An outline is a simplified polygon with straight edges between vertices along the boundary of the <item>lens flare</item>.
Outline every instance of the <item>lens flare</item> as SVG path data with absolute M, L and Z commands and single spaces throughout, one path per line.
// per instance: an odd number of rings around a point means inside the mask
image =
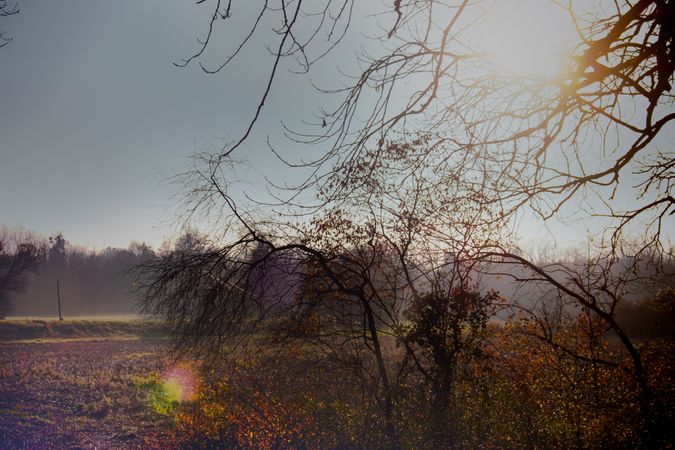
M 159 414 L 168 415 L 175 411 L 180 403 L 190 401 L 194 399 L 199 389 L 199 378 L 191 368 L 184 366 L 174 366 L 164 371 L 160 379 L 155 380 L 145 385 L 148 390 L 148 402 L 153 410 Z
M 199 383 L 198 382 L 198 378 L 192 370 L 186 367 L 176 366 L 165 371 L 163 377 L 165 386 L 168 391 L 172 392 L 176 400 L 180 402 L 191 401 L 196 395 Z

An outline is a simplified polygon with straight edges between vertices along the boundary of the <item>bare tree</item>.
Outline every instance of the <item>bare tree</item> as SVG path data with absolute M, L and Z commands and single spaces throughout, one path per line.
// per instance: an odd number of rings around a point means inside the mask
M 312 176 L 298 188 L 317 187 L 327 201 L 334 201 L 352 193 L 344 183 L 361 167 L 368 173 L 376 170 L 392 149 L 391 142 L 400 146 L 425 138 L 443 157 L 445 175 L 460 173 L 468 195 L 486 198 L 499 212 L 498 221 L 508 219 L 528 205 L 545 218 L 560 214 L 566 203 L 585 196 L 596 196 L 590 214 L 614 217 L 614 243 L 618 242 L 623 226 L 646 219 L 645 243 L 661 246 L 661 227 L 674 207 L 671 193 L 672 155 L 659 150 L 654 141 L 675 117 L 672 112 L 673 50 L 673 3 L 666 0 L 615 3 L 615 11 L 605 16 L 578 15 L 570 5 L 568 11 L 577 28 L 578 42 L 564 70 L 549 78 L 517 78 L 500 75 L 482 55 L 469 49 L 465 43 L 481 2 L 396 2 L 380 15 L 379 56 L 360 55 L 362 69 L 345 88 L 324 91 L 343 99 L 335 109 L 322 111 L 313 128 L 288 132 L 296 141 L 321 145 L 323 149 L 314 161 L 298 163 L 315 168 Z M 221 149 L 220 158 L 230 156 L 251 133 L 284 60 L 294 60 L 305 72 L 329 53 L 349 29 L 355 2 L 326 0 L 319 6 L 284 0 L 279 8 L 264 3 L 258 16 L 231 57 L 211 70 L 201 63 L 207 72 L 224 70 L 267 22 L 277 23 L 277 34 L 270 43 L 274 59 L 268 82 L 251 122 L 240 139 Z M 199 50 L 183 64 L 203 60 L 219 18 L 229 19 L 236 13 L 230 3 L 216 2 L 208 33 Z M 629 207 L 613 197 L 620 186 L 626 190 L 628 173 L 632 178 L 629 195 L 638 200 Z M 409 173 L 422 164 L 434 164 L 436 154 L 431 154 L 402 169 Z M 475 174 L 482 182 L 469 183 Z
M 269 149 L 282 164 L 311 174 L 300 182 L 279 186 L 268 184 L 271 200 L 238 196 L 232 175 L 240 164 L 241 144 L 250 137 L 286 60 L 306 72 L 337 47 L 352 27 L 354 1 L 325 0 L 319 4 L 282 0 L 278 6 L 264 3 L 229 58 L 212 68 L 205 59 L 216 28 L 238 14 L 231 2 L 217 1 L 198 51 L 180 65 L 199 63 L 207 73 L 225 70 L 256 37 L 267 41 L 271 53 L 268 77 L 249 124 L 232 143 L 200 157 L 187 176 L 184 208 L 188 221 L 216 223 L 218 234 L 198 251 L 172 251 L 149 266 L 151 281 L 147 288 L 147 310 L 167 316 L 185 349 L 208 344 L 210 354 L 221 352 L 223 341 L 249 337 L 259 330 L 283 330 L 285 343 L 302 338 L 340 359 L 354 349 L 350 361 L 361 372 L 381 406 L 388 444 L 397 445 L 395 381 L 407 363 L 437 385 L 439 392 L 447 391 L 457 348 L 432 345 L 435 334 L 403 334 L 404 310 L 414 315 L 415 305 L 435 307 L 449 337 L 458 323 L 484 320 L 481 309 L 457 309 L 459 299 L 478 306 L 494 301 L 471 290 L 466 283 L 449 284 L 443 271 L 452 260 L 467 265 L 467 274 L 488 270 L 481 263 L 513 262 L 530 272 L 525 282 L 542 284 L 585 310 L 595 326 L 615 333 L 631 360 L 630 370 L 640 393 L 646 445 L 653 427 L 649 388 L 638 349 L 614 318 L 620 281 L 608 281 L 620 252 L 621 237 L 635 222 L 643 222 L 641 244 L 635 253 L 662 257 L 672 252 L 662 231 L 675 206 L 671 193 L 673 158 L 655 145 L 673 121 L 673 1 L 659 0 L 614 3 L 614 12 L 605 16 L 578 15 L 570 6 L 567 11 L 576 26 L 578 41 L 564 69 L 553 77 L 517 78 L 500 74 L 489 60 L 466 45 L 480 1 L 394 1 L 379 17 L 378 51 L 360 55 L 360 70 L 345 88 L 323 91 L 338 99 L 336 107 L 320 111 L 314 122 L 287 132 L 294 142 L 314 145 L 321 149 L 313 160 L 292 161 L 270 141 Z M 564 268 L 541 267 L 514 251 L 513 225 L 528 207 L 545 219 L 562 216 L 572 202 L 580 203 L 585 216 L 607 216 L 607 264 L 593 276 L 595 285 L 579 283 L 579 276 Z M 275 287 L 262 272 L 277 264 L 294 286 Z M 386 335 L 406 346 L 401 354 L 387 353 Z M 626 206 L 614 195 L 625 188 L 635 200 Z M 593 353 L 574 356 L 603 364 Z M 601 331 L 590 327 L 589 342 Z M 362 353 L 373 359 L 372 366 L 363 362 Z M 471 348 L 472 339 L 454 343 Z
M 617 311 L 631 294 L 645 294 L 645 283 L 651 283 L 656 278 L 672 279 L 672 273 L 664 275 L 658 272 L 658 256 L 641 253 L 637 258 L 625 257 L 617 259 L 610 248 L 603 253 L 596 253 L 585 261 L 552 262 L 535 264 L 524 257 L 505 250 L 482 253 L 481 258 L 499 266 L 500 270 L 490 269 L 491 275 L 499 275 L 511 278 L 530 289 L 540 289 L 539 297 L 541 302 L 514 302 L 513 307 L 529 326 L 522 328 L 522 332 L 548 345 L 557 353 L 587 367 L 587 371 L 596 374 L 599 367 L 615 371 L 615 380 L 626 374 L 631 378 L 639 405 L 638 412 L 641 416 L 639 428 L 641 445 L 651 448 L 661 448 L 673 437 L 669 429 L 667 408 L 659 407 L 658 402 L 672 402 L 671 398 L 657 398 L 654 392 L 661 388 L 650 381 L 650 371 L 659 371 L 660 367 L 649 367 L 645 362 L 645 351 L 649 343 L 629 334 L 617 318 Z M 571 324 L 575 330 L 575 339 L 561 339 Z
M 2 227 L 0 231 L 0 318 L 4 318 L 7 313 L 11 311 L 11 296 L 24 290 L 29 283 L 28 274 L 36 269 L 45 255 L 45 248 L 31 236 L 18 230 L 12 230 Z
M 0 18 L 8 17 L 16 14 L 19 12 L 18 3 L 11 5 L 7 0 L 0 0 Z M 0 30 L 0 48 L 5 47 L 13 39 L 7 36 L 4 31 Z
M 461 207 L 463 203 L 426 186 L 420 176 L 396 181 L 386 175 L 360 187 L 362 196 L 371 200 L 343 202 L 342 207 L 327 208 L 309 220 L 268 220 L 252 211 L 240 212 L 208 175 L 211 166 L 207 163 L 205 168 L 189 174 L 185 208 L 193 218 L 203 207 L 207 214 L 221 200 L 235 212 L 222 217 L 218 208 L 215 212 L 227 232 L 220 242 L 212 240 L 178 239 L 199 243 L 191 246 L 179 245 L 145 267 L 149 282 L 145 285 L 146 311 L 166 317 L 173 326 L 178 349 L 190 354 L 202 349 L 207 358 L 220 357 L 239 343 L 246 347 L 259 342 L 284 354 L 287 349 L 311 348 L 310 355 L 353 372 L 380 414 L 373 427 L 381 427 L 383 438 L 378 445 L 400 446 L 400 414 L 397 407 L 400 390 L 412 373 L 421 374 L 428 383 L 439 405 L 435 443 L 447 442 L 448 429 L 439 417 L 447 417 L 452 378 L 461 361 L 469 358 L 489 317 L 495 294 L 479 295 L 473 283 L 474 263 L 468 262 L 477 242 L 486 236 L 477 236 L 474 224 L 483 212 Z M 463 225 L 435 223 L 452 208 Z M 429 305 L 444 318 L 434 326 L 424 311 Z M 442 340 L 437 337 L 438 325 L 445 327 Z M 399 189 L 389 190 L 389 183 L 398 183 Z M 271 341 L 261 341 L 260 336 L 271 336 Z

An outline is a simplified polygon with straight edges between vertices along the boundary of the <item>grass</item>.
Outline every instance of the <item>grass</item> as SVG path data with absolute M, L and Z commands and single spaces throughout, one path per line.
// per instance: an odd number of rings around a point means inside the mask
M 129 340 L 155 338 L 163 338 L 167 336 L 167 329 L 161 321 L 145 319 L 134 316 L 134 318 L 121 319 L 117 317 L 90 318 L 80 318 L 68 319 L 61 321 L 57 320 L 21 318 L 11 318 L 0 320 L 0 344 L 17 343 L 51 343 L 75 341 L 104 340 Z

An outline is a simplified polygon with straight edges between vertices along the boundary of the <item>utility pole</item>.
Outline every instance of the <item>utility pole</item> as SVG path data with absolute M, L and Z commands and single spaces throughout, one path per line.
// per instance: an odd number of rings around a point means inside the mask
M 599 394 L 599 383 L 597 370 L 597 366 L 595 358 L 597 353 L 598 341 L 594 327 L 590 308 L 587 307 L 589 334 L 589 350 L 592 368 L 593 390 L 594 398 L 596 405 L 600 403 Z M 589 232 L 588 236 L 587 251 L 586 285 L 588 302 L 592 302 L 591 289 L 591 247 L 593 243 L 593 239 Z
M 61 311 L 61 306 L 60 291 L 59 280 L 56 281 L 57 293 L 58 310 L 59 316 L 59 320 L 62 321 L 64 320 Z

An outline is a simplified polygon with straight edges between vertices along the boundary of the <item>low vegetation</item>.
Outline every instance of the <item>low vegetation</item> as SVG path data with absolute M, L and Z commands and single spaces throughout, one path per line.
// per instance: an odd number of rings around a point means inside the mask
M 524 320 L 507 326 L 489 325 L 490 339 L 480 356 L 459 356 L 443 418 L 434 406 L 438 390 L 421 376 L 400 373 L 393 383 L 394 422 L 399 448 L 514 448 L 642 448 L 640 405 L 633 379 L 627 371 L 631 361 L 622 357 L 616 344 L 604 339 L 596 355 L 616 361 L 611 364 L 592 364 L 565 353 L 566 347 L 583 351 L 584 343 L 578 335 L 585 322 L 570 323 L 558 337 L 559 349 L 537 338 L 532 332 L 536 324 Z M 285 448 L 321 448 L 381 449 L 393 448 L 388 438 L 381 394 L 370 390 L 358 368 L 350 368 L 326 355 L 319 355 L 309 347 L 280 352 L 268 348 L 267 352 L 257 351 L 252 356 L 232 358 L 204 374 L 204 383 L 193 408 L 177 412 L 171 440 L 186 448 Z M 659 447 L 667 448 L 673 437 L 670 425 L 675 418 L 673 393 L 675 341 L 671 338 L 659 338 L 641 343 L 658 422 L 651 427 L 660 434 Z M 395 359 L 396 346 L 391 346 L 390 362 Z M 406 352 L 399 348 L 399 357 Z
M 162 338 L 167 336 L 167 328 L 161 321 L 145 320 L 138 317 L 133 319 L 112 316 L 107 318 L 103 317 L 78 318 L 74 319 L 60 320 L 10 318 L 0 321 L 0 343 L 34 341 L 47 342 L 75 340 L 114 339 Z

